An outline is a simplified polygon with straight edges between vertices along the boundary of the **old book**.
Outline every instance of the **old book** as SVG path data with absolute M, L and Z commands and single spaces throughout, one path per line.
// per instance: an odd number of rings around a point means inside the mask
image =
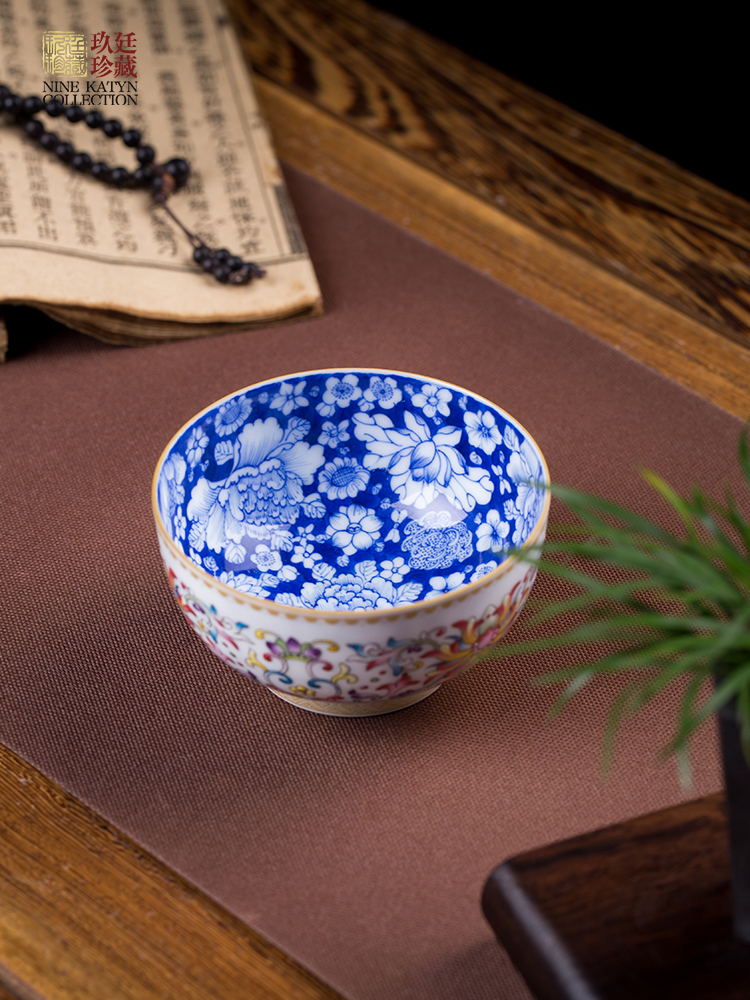
M 209 335 L 322 311 L 319 287 L 231 23 L 220 0 L 140 0 L 132 4 L 111 0 L 3 0 L 0 10 L 0 80 L 21 95 L 34 94 L 101 113 L 143 133 L 161 159 L 186 158 L 193 168 L 188 186 L 171 198 L 170 205 L 184 224 L 212 247 L 223 247 L 264 267 L 266 276 L 245 286 L 222 285 L 196 269 L 187 239 L 144 189 L 118 190 L 75 171 L 23 134 L 7 115 L 0 114 L 0 303 L 33 305 L 64 323 L 104 341 L 123 344 Z M 40 113 L 45 127 L 98 160 L 135 169 L 135 152 L 98 130 Z

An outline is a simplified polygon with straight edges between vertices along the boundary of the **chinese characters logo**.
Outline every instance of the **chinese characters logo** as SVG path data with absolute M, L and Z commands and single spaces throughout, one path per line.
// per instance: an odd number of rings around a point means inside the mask
M 53 31 L 47 31 L 42 34 L 43 62 L 43 67 L 46 74 L 69 76 L 87 76 L 87 54 L 86 39 L 84 35 L 71 32 Z
M 89 75 L 100 79 L 105 77 L 137 79 L 136 37 L 134 32 L 117 32 L 114 37 L 105 31 L 93 32 L 89 47 L 85 35 L 72 32 L 48 31 L 42 34 L 43 69 L 45 74 L 72 77 Z
M 112 74 L 116 77 L 137 77 L 136 64 L 136 38 L 133 32 L 126 33 L 118 32 L 115 37 L 114 42 L 110 42 L 110 35 L 103 31 L 92 34 L 91 51 L 92 59 L 91 72 L 92 76 L 102 78 Z

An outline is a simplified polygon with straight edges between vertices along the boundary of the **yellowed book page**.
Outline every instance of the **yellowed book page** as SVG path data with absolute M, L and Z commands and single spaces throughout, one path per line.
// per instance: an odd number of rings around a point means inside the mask
M 108 0 L 2 0 L 0 7 L 0 80 L 22 96 L 33 94 L 79 104 L 141 131 L 161 161 L 183 156 L 193 167 L 189 184 L 170 199 L 170 206 L 186 226 L 212 247 L 223 247 L 266 268 L 267 276 L 246 286 L 224 286 L 196 270 L 189 241 L 144 190 L 117 190 L 75 171 L 25 136 L 6 114 L 0 114 L 0 301 L 28 301 L 111 310 L 157 319 L 191 323 L 257 321 L 314 309 L 321 303 L 317 281 L 231 24 L 219 0 Z M 81 122 L 74 124 L 40 113 L 44 127 L 111 166 L 137 167 L 134 150 Z M 43 34 L 51 32 L 83 36 L 87 53 L 76 62 L 77 46 L 58 34 L 46 37 L 46 61 L 43 65 Z M 54 51 L 73 54 L 54 63 Z

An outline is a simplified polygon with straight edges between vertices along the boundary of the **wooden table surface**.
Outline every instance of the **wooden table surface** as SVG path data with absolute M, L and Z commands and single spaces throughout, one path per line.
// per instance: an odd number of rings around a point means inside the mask
M 577 324 L 739 417 L 750 416 L 750 204 L 359 0 L 232 0 L 230 8 L 281 158 Z M 50 1000 L 162 1000 L 198 998 L 332 1000 L 337 994 L 8 750 L 0 747 L 0 996 Z

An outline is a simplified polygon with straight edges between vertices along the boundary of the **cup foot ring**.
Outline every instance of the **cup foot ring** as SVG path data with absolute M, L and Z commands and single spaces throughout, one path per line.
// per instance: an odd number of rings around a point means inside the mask
M 359 717 L 389 714 L 401 710 L 417 703 L 428 697 L 438 689 L 438 686 L 386 700 L 368 701 L 335 702 L 302 698 L 279 691 L 273 688 L 268 689 L 279 698 L 304 710 L 318 714 L 333 715 L 343 717 Z

